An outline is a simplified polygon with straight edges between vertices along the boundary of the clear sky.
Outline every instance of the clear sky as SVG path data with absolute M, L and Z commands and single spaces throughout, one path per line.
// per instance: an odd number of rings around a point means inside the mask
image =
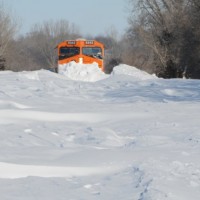
M 13 11 L 15 17 L 16 16 L 20 19 L 21 27 L 21 33 L 24 34 L 30 31 L 32 25 L 36 23 L 41 23 L 41 22 L 53 19 L 55 20 L 64 19 L 68 20 L 71 23 L 73 23 L 79 27 L 81 33 L 84 34 L 97 35 L 105 33 L 111 26 L 115 27 L 119 34 L 122 34 L 127 27 L 127 21 L 128 13 L 127 15 L 128 0 L 2 0 L 7 7 Z

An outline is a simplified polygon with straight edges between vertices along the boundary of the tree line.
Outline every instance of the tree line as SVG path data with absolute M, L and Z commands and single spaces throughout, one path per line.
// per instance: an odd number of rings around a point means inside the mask
M 141 50 L 137 52 L 138 56 L 138 60 L 140 67 L 147 69 L 161 77 L 168 78 L 200 78 L 200 0 L 138 0 L 137 11 L 132 7 L 129 21 L 128 40 L 132 41 L 133 45 L 132 46 L 133 50 L 130 52 L 134 52 L 135 46 Z M 137 20 L 134 19 L 135 12 L 137 12 Z M 133 44 L 135 40 L 139 44 Z M 129 2 L 133 4 L 133 0 Z
M 56 45 L 65 40 L 74 39 L 82 37 L 89 39 L 95 39 L 104 43 L 106 49 L 105 58 L 106 73 L 110 73 L 115 65 L 122 63 L 134 66 L 150 73 L 155 73 L 157 76 L 165 78 L 200 78 L 200 4 L 199 0 L 138 0 L 137 5 L 134 0 L 129 0 L 129 15 L 127 27 L 122 36 L 118 37 L 116 29 L 112 28 L 104 34 L 96 36 L 83 36 L 78 27 L 67 20 L 48 21 L 36 24 L 31 28 L 30 32 L 25 35 L 16 38 L 15 36 L 18 31 L 18 24 L 10 14 L 0 5 L 0 70 L 11 70 L 16 71 L 46 69 L 54 69 L 57 64 L 57 58 Z

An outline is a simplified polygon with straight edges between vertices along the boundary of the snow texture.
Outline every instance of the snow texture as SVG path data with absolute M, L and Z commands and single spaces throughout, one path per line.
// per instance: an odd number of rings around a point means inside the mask
M 161 79 L 132 67 L 125 65 L 120 65 L 116 67 L 111 75 L 105 75 L 96 64 L 88 65 L 76 64 L 72 62 L 67 66 L 62 66 L 58 74 L 43 70 L 28 72 L 14 72 L 8 71 L 0 72 L 0 194 L 1 200 L 123 200 L 198 200 L 200 196 L 200 90 L 200 80 L 175 79 L 167 80 Z

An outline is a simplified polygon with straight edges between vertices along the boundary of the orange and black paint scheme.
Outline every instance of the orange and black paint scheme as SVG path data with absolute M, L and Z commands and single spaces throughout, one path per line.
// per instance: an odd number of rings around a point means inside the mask
M 103 72 L 104 70 L 104 65 L 103 61 L 104 55 L 104 45 L 101 43 L 95 40 L 88 40 L 82 39 L 79 39 L 75 40 L 67 40 L 62 42 L 57 45 L 58 53 L 58 65 L 60 65 L 68 63 L 72 61 L 75 61 L 76 63 L 85 64 L 91 64 L 95 62 L 98 64 L 99 68 L 101 68 Z

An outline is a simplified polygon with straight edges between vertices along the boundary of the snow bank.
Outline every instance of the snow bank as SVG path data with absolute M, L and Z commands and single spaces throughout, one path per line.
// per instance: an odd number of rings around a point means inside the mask
M 60 65 L 59 68 L 59 74 L 61 74 L 73 80 L 85 81 L 90 82 L 94 82 L 107 78 L 111 76 L 118 75 L 127 75 L 131 76 L 136 79 L 142 80 L 153 79 L 156 77 L 134 67 L 123 64 L 120 65 L 115 67 L 111 75 L 108 75 L 103 72 L 102 71 L 98 66 L 97 63 L 91 64 L 80 64 L 74 62 L 74 61 L 67 64 Z
M 71 80 L 64 76 L 45 70 L 41 70 L 33 72 L 0 72 L 0 194 L 2 200 L 73 200 L 83 199 L 92 200 L 102 199 L 107 200 L 189 200 L 198 200 L 200 196 L 200 161 L 199 157 L 200 147 L 200 80 L 168 79 L 150 79 L 154 77 L 133 67 L 122 65 L 115 67 L 112 75 L 105 75 L 99 68 L 71 63 L 67 69 L 63 68 L 63 73 L 70 71 L 66 76 L 80 80 L 91 81 L 82 75 L 89 71 L 94 82 L 99 78 L 107 78 L 94 84 Z
M 124 64 L 121 64 L 117 66 L 113 69 L 112 75 L 127 75 L 132 76 L 136 79 L 145 80 L 149 79 L 153 79 L 157 77 L 156 76 L 148 74 L 148 73 L 138 69 L 135 67 Z
M 83 64 L 75 63 L 74 61 L 67 64 L 59 65 L 59 74 L 60 74 L 64 75 L 73 80 L 85 81 L 90 82 L 94 82 L 99 80 L 104 79 L 108 77 L 108 75 L 107 75 L 100 70 L 102 69 L 99 68 L 97 63 L 91 64 Z

